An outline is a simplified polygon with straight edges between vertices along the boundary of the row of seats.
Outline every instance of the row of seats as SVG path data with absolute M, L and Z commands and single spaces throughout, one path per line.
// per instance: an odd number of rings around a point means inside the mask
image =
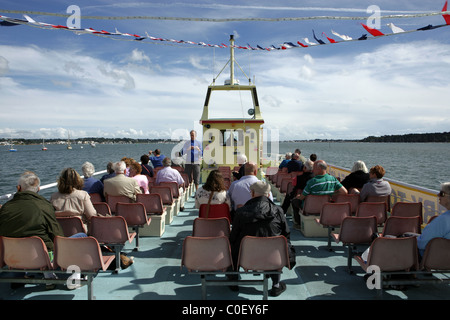
M 60 283 L 67 284 L 71 279 L 40 278 L 30 279 L 11 277 L 10 274 L 27 271 L 27 272 L 44 274 L 49 272 L 59 274 L 72 274 L 71 267 L 78 266 L 76 271 L 87 277 L 86 279 L 79 277 L 79 283 L 87 283 L 88 295 L 89 300 L 93 299 L 93 291 L 92 284 L 94 276 L 100 271 L 106 271 L 113 260 L 115 256 L 103 256 L 98 242 L 94 237 L 74 238 L 63 237 L 57 236 L 54 241 L 54 257 L 53 262 L 50 261 L 49 254 L 45 245 L 41 238 L 34 236 L 31 237 L 18 238 L 0 237 L 0 281 L 13 283 L 17 282 L 55 284 Z
M 192 236 L 186 237 L 183 243 L 181 266 L 186 268 L 189 273 L 199 274 L 201 276 L 202 290 L 202 298 L 206 300 L 206 287 L 217 285 L 250 285 L 263 284 L 263 299 L 266 300 L 268 296 L 268 277 L 272 274 L 277 274 L 281 273 L 284 267 L 290 268 L 287 239 L 283 236 L 267 237 L 257 237 L 247 236 L 242 239 L 238 258 L 237 265 L 233 266 L 231 251 L 229 240 L 230 226 L 228 218 L 199 218 L 194 219 Z M 217 278 L 208 278 L 208 276 L 225 275 L 232 275 L 237 276 L 249 273 L 255 275 L 262 275 L 262 279 L 256 280 L 235 280 L 228 278 L 218 280 Z M 259 249 L 264 247 L 264 251 Z M 243 272 L 239 271 L 242 267 Z

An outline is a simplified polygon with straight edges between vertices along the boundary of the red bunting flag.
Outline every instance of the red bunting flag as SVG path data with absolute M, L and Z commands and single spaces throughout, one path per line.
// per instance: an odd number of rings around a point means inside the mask
M 447 25 L 450 25 L 450 15 L 448 14 L 443 14 L 443 18 L 445 19 Z M 447 11 L 447 7 L 448 1 L 446 1 L 442 10 L 442 12 L 446 12 Z
M 366 25 L 362 23 L 361 24 L 371 35 L 376 37 L 377 36 L 383 36 L 384 34 L 378 30 L 373 28 L 371 28 Z

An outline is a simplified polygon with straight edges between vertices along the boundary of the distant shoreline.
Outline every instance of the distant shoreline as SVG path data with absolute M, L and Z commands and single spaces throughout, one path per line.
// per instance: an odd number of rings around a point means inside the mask
M 384 143 L 388 142 L 399 143 L 446 143 L 450 142 L 450 132 L 444 132 L 442 133 L 422 133 L 399 135 L 387 135 L 378 137 L 370 136 L 363 139 L 316 139 L 302 140 L 304 139 L 287 140 L 279 141 L 282 142 L 304 143 L 307 142 L 323 142 L 327 143 L 332 142 L 377 142 Z M 163 139 L 146 139 L 124 138 L 87 137 L 87 138 L 70 139 L 72 144 L 88 144 L 92 143 L 101 144 L 150 144 L 173 143 L 177 143 L 181 140 Z M 42 138 L 38 139 L 30 139 L 18 138 L 14 139 L 0 138 L 0 145 L 8 145 L 11 143 L 19 145 L 33 145 L 42 144 Z M 66 144 L 68 140 L 60 139 L 45 139 L 45 144 Z

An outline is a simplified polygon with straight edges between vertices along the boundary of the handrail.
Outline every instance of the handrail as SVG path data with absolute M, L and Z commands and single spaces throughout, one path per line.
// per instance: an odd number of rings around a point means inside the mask
M 56 182 L 53 183 L 48 184 L 41 186 L 40 185 L 40 190 L 43 190 L 58 186 Z M 8 200 L 12 198 L 14 196 L 15 192 L 13 193 L 2 195 L 0 195 L 0 200 Z M 94 173 L 93 176 L 97 175 L 104 174 L 108 171 L 107 170 L 103 170 Z M 80 178 L 84 178 L 83 174 Z

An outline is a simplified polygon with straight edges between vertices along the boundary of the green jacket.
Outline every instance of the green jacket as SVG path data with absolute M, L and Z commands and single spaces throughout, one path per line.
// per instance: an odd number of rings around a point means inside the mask
M 33 192 L 25 191 L 23 192 L 17 192 L 12 199 L 3 205 L 0 209 L 0 236 L 13 237 L 21 237 L 38 236 L 43 240 L 47 247 L 47 251 L 53 251 L 53 241 L 56 236 L 63 236 L 63 232 L 61 226 L 56 220 L 55 211 L 51 203 L 43 197 Z

